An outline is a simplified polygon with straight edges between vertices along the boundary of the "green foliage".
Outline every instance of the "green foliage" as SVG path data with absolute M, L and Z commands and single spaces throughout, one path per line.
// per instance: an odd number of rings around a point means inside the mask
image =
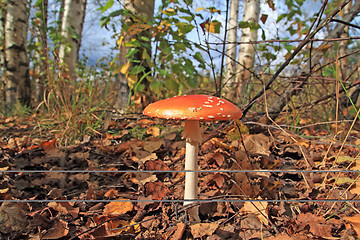
M 189 89 L 196 88 L 200 72 L 206 68 L 205 61 L 202 55 L 203 49 L 188 39 L 187 35 L 196 27 L 194 22 L 195 14 L 191 12 L 187 6 L 191 5 L 192 1 L 170 1 L 164 0 L 151 21 L 144 21 L 138 16 L 132 18 L 136 21 L 130 26 L 124 26 L 127 37 L 131 37 L 129 41 L 125 41 L 121 35 L 118 40 L 118 47 L 122 44 L 128 48 L 126 56 L 129 61 L 127 65 L 118 66 L 114 65 L 116 72 L 120 72 L 126 75 L 133 95 L 142 95 L 146 94 L 158 98 L 162 98 L 180 94 Z M 120 17 L 133 16 L 133 14 L 127 10 L 120 11 L 116 10 L 106 16 L 102 17 L 102 25 L 106 26 Z M 106 5 L 100 9 L 103 13 L 112 6 L 113 1 L 108 1 Z M 220 31 L 220 25 L 213 21 L 216 33 Z M 149 84 L 149 89 L 145 89 L 145 87 L 142 83 L 145 79 Z M 154 49 L 151 55 L 145 49 Z M 144 67 L 144 62 L 150 67 L 150 71 Z M 138 59 L 139 51 L 141 51 L 141 59 Z M 152 92 L 144 92 L 141 90 L 149 90 Z

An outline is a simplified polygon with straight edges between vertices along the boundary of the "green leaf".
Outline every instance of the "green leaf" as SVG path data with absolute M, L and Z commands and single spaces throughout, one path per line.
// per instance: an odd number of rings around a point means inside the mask
M 183 22 L 178 22 L 177 24 L 176 22 L 176 26 L 178 27 L 179 36 L 184 35 L 190 32 L 191 32 L 194 27 L 193 25 Z
M 113 0 L 108 0 L 105 5 L 97 9 L 97 10 L 101 10 L 101 13 L 103 13 L 109 9 L 113 6 L 114 2 Z
M 138 49 L 134 48 L 130 48 L 127 53 L 126 56 L 126 58 L 129 58 L 135 55 L 138 51 Z
M 129 74 L 131 75 L 135 75 L 140 73 L 144 71 L 145 69 L 145 67 L 140 65 L 135 65 L 137 66 L 133 66 L 130 71 Z
M 201 53 L 200 52 L 196 52 L 194 56 L 195 59 L 200 63 L 201 67 L 205 68 L 205 64 L 204 66 L 205 61 Z

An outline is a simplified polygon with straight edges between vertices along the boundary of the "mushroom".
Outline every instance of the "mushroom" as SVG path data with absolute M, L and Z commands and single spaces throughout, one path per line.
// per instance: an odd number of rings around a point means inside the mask
M 143 114 L 148 116 L 167 119 L 180 119 L 185 120 L 185 124 L 182 136 L 186 139 L 185 170 L 192 171 L 198 170 L 197 155 L 198 157 L 198 146 L 202 139 L 199 121 L 209 121 L 222 120 L 239 119 L 243 116 L 241 110 L 229 101 L 214 96 L 204 95 L 189 95 L 185 96 L 178 96 L 158 101 L 150 104 L 144 109 Z M 184 205 L 190 204 L 195 201 L 188 201 L 198 199 L 198 172 L 186 172 L 185 176 L 185 180 L 184 201 L 185 199 Z M 197 208 L 195 211 L 189 212 L 190 217 L 199 220 Z

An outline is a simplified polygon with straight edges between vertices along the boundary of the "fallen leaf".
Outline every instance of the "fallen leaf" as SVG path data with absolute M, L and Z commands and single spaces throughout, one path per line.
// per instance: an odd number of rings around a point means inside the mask
M 162 139 L 157 139 L 159 138 L 152 140 L 154 141 L 149 141 L 145 142 L 144 147 L 143 146 L 144 150 L 145 150 L 151 153 L 155 151 L 156 151 L 161 148 L 161 146 L 165 145 L 165 141 Z
M 349 223 L 356 233 L 359 238 L 360 236 L 360 214 L 350 217 L 344 217 L 344 220 Z M 346 224 L 346 227 L 349 231 L 350 226 Z
M 106 222 L 105 226 L 108 233 L 107 236 L 118 236 L 120 233 L 129 231 L 129 230 L 133 228 L 135 233 L 139 232 L 140 230 L 140 225 L 138 224 L 135 224 L 136 222 L 132 221 L 127 221 L 118 219 L 114 219 L 116 220 L 113 220 Z M 134 226 L 130 226 L 128 225 L 132 225 Z
M 297 220 L 304 229 L 307 225 L 311 229 L 309 230 L 314 236 L 323 237 L 332 237 L 331 232 L 331 228 L 332 228 L 330 224 L 326 224 L 326 222 L 325 218 L 320 216 L 316 216 L 315 214 L 309 212 L 307 213 L 301 213 L 297 216 Z
M 175 232 L 174 233 L 170 238 L 170 240 L 179 240 L 183 239 L 183 235 L 185 231 L 186 227 L 186 225 L 182 222 L 178 222 L 180 223 L 177 223 Z
M 159 170 L 166 171 L 171 169 L 161 160 L 150 160 L 145 162 L 145 166 L 146 170 Z
M 146 133 L 153 136 L 154 137 L 158 137 L 160 134 L 160 128 L 158 127 L 153 126 L 149 127 L 146 131 Z
M 244 139 L 244 144 L 246 151 L 254 155 L 264 155 L 269 156 L 271 152 L 270 153 L 270 148 L 272 144 L 268 136 L 265 135 L 261 133 L 260 134 L 252 135 L 247 136 L 245 140 Z
M 23 209 L 24 205 L 20 203 L 4 202 L 0 207 L 0 232 L 4 233 L 8 233 L 20 231 L 25 232 L 28 224 L 28 220 L 26 219 L 26 215 Z
M 48 229 L 42 237 L 41 239 L 58 239 L 67 236 L 69 232 L 68 223 L 60 219 L 57 219 L 56 218 L 55 223 L 52 228 Z
M 133 210 L 133 203 L 131 202 L 110 202 L 109 204 L 105 205 L 103 212 L 103 215 L 109 217 L 115 217 L 120 216 L 128 212 Z
M 267 209 L 268 203 L 264 201 L 258 201 L 256 202 L 245 202 L 244 206 L 240 209 L 241 212 L 245 214 L 251 213 L 255 215 L 260 222 L 265 225 L 268 225 L 268 218 Z
M 131 173 L 131 176 L 130 181 L 136 184 L 141 184 L 143 185 L 149 182 L 153 182 L 158 180 L 155 174 L 147 172 L 138 172 L 134 173 Z
M 146 196 L 152 196 L 152 199 L 156 200 L 160 200 L 164 198 L 170 191 L 162 182 L 149 182 L 145 184 L 146 194 Z
M 207 235 L 208 236 L 210 236 L 215 232 L 219 225 L 219 223 L 215 222 L 211 222 L 213 223 L 198 223 L 191 225 L 190 224 L 191 234 L 192 234 L 194 238 L 202 238 Z
M 65 202 L 51 202 L 47 205 L 50 207 L 55 210 L 59 212 L 59 213 L 64 215 L 69 214 L 74 218 L 76 218 L 77 217 L 79 212 L 79 208 L 75 208 L 73 207 L 73 203 Z

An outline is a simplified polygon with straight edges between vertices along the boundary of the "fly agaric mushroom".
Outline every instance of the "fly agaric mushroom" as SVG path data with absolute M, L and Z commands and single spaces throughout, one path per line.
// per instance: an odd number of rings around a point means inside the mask
M 198 157 L 198 146 L 202 139 L 199 121 L 207 121 L 222 120 L 239 119 L 243 116 L 241 110 L 229 101 L 214 96 L 204 95 L 188 95 L 186 96 L 178 96 L 158 101 L 148 105 L 144 110 L 143 114 L 148 116 L 167 119 L 178 119 L 185 120 L 185 126 L 183 132 L 183 136 L 186 140 L 185 166 L 185 170 L 194 171 L 198 170 L 197 155 Z M 185 177 L 185 183 L 184 200 L 196 200 L 198 196 L 198 176 L 197 172 L 186 172 Z M 184 205 L 194 203 L 191 201 L 185 201 Z

